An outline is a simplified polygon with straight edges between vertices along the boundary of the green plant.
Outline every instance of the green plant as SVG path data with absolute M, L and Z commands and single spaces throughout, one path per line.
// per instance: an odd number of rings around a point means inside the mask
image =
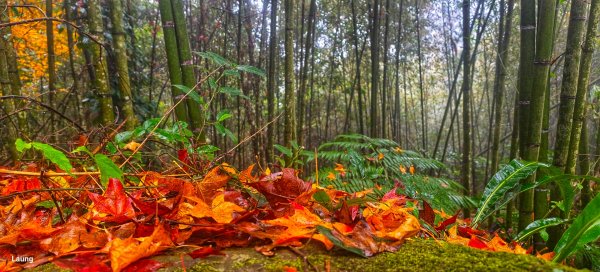
M 25 142 L 20 138 L 15 141 L 16 149 L 20 152 L 24 152 L 25 150 L 33 148 L 42 152 L 43 157 L 55 164 L 62 170 L 70 174 L 73 167 L 70 160 L 68 158 L 63 152 L 47 144 L 33 141 L 31 142 Z M 71 152 L 74 153 L 82 152 L 88 154 L 94 161 L 97 168 L 100 172 L 102 186 L 106 187 L 109 178 L 116 178 L 122 181 L 123 179 L 123 172 L 109 157 L 103 154 L 93 154 L 84 146 L 80 146 Z
M 319 169 L 319 173 L 323 173 L 319 181 L 322 186 L 332 186 L 337 189 L 352 192 L 356 192 L 374 188 L 374 197 L 378 197 L 397 187 L 397 193 L 406 195 L 412 198 L 427 201 L 434 209 L 443 210 L 451 214 L 463 207 L 472 207 L 473 203 L 471 199 L 461 194 L 462 188 L 460 184 L 449 179 L 440 178 L 421 174 L 436 171 L 446 171 L 446 166 L 440 162 L 423 156 L 416 152 L 407 150 L 402 150 L 396 142 L 388 139 L 378 139 L 356 134 L 338 135 L 333 141 L 322 144 L 318 149 L 319 164 L 326 166 Z M 306 154 L 308 162 L 313 160 L 313 154 Z M 335 163 L 339 164 L 334 168 Z
M 488 183 L 476 214 L 472 221 L 472 226 L 476 226 L 488 216 L 503 206 L 521 192 L 552 182 L 557 184 L 563 196 L 563 201 L 556 206 L 568 215 L 579 186 L 572 186 L 571 181 L 584 179 L 600 181 L 598 177 L 560 174 L 560 171 L 545 164 L 534 162 L 526 162 L 513 160 L 496 173 Z M 584 248 L 584 246 L 600 238 L 600 195 L 596 195 L 572 222 L 568 229 L 561 237 L 554 250 L 556 254 L 553 260 L 555 262 L 561 262 L 569 256 Z M 569 218 L 546 218 L 533 222 L 517 235 L 515 240 L 522 240 L 538 232 L 542 232 L 542 237 L 547 236 L 544 232 L 545 228 L 570 222 Z M 518 182 L 533 174 L 542 166 L 546 171 L 547 175 L 531 183 L 523 184 Z
M 291 167 L 296 167 L 303 164 L 303 160 L 302 159 L 302 155 L 306 155 L 310 153 L 304 150 L 303 147 L 299 146 L 296 141 L 292 140 L 290 143 L 290 148 L 277 144 L 274 145 L 274 148 L 281 152 L 282 156 L 276 158 L 282 168 Z
M 583 248 L 583 246 L 589 243 L 600 239 L 600 195 L 597 195 L 583 210 L 574 220 L 570 226 L 561 237 L 555 248 L 555 256 L 552 262 L 560 262 L 577 251 Z

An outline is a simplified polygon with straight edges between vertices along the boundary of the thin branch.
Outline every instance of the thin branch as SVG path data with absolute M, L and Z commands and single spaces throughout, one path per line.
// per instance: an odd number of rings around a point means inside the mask
M 52 107 L 41 102 L 33 98 L 25 96 L 13 95 L 7 95 L 5 96 L 0 96 L 0 100 L 7 99 L 22 99 L 30 101 L 35 103 L 39 105 L 44 108 L 45 108 L 58 115 L 72 124 L 81 132 L 85 132 L 85 129 L 80 125 L 68 117 L 63 114 Z

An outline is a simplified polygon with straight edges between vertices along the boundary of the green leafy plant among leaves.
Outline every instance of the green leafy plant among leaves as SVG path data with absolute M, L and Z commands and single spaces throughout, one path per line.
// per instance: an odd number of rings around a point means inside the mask
M 434 159 L 427 158 L 416 152 L 408 150 L 402 150 L 396 142 L 388 139 L 379 139 L 357 134 L 346 134 L 337 136 L 333 141 L 322 144 L 318 149 L 319 166 L 324 166 L 319 169 L 320 177 L 319 181 L 322 186 L 331 186 L 337 189 L 350 192 L 356 192 L 374 188 L 374 197 L 378 197 L 397 187 L 397 193 L 406 195 L 412 198 L 428 202 L 432 208 L 452 213 L 463 207 L 473 207 L 474 203 L 471 199 L 461 194 L 462 186 L 456 182 L 449 179 L 430 176 L 423 174 L 438 171 L 446 171 L 446 165 Z M 314 155 L 310 152 L 306 156 L 308 161 L 313 161 Z
M 488 183 L 478 207 L 478 210 L 472 221 L 472 226 L 476 226 L 495 211 L 502 207 L 519 193 L 554 181 L 559 187 L 563 197 L 562 204 L 557 206 L 568 216 L 578 187 L 571 184 L 571 180 L 580 180 L 584 179 L 600 181 L 598 177 L 560 174 L 560 171 L 540 162 L 528 162 L 513 160 L 503 167 L 492 178 Z M 555 255 L 553 262 L 561 262 L 578 251 L 584 249 L 587 244 L 600 239 L 600 194 L 591 200 L 573 221 L 567 230 L 562 236 L 554 249 Z M 520 241 L 540 231 L 546 237 L 545 229 L 552 226 L 569 223 L 571 219 L 567 218 L 546 218 L 534 221 L 516 236 L 515 240 Z M 548 174 L 531 183 L 523 184 L 520 181 L 535 173 L 538 169 L 543 167 Z

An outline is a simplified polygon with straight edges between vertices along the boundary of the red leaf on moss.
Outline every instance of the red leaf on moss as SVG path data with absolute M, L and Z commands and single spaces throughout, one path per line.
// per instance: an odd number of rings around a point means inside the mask
M 150 259 L 144 259 L 137 261 L 130 265 L 126 267 L 123 271 L 124 272 L 129 272 L 148 271 L 156 271 L 164 266 L 163 265 L 163 264 L 157 261 Z
M 444 230 L 447 226 L 448 226 L 455 223 L 457 219 L 458 215 L 458 211 L 455 215 L 450 218 L 445 220 L 442 222 L 436 227 L 434 228 L 438 231 Z
M 219 248 L 217 248 L 210 246 L 205 246 L 193 251 L 188 254 L 189 255 L 194 259 L 200 258 L 204 258 L 211 255 L 225 255 L 225 254 L 221 252 Z
M 110 267 L 106 264 L 108 257 L 105 255 L 97 255 L 90 252 L 78 254 L 75 257 L 68 259 L 63 258 L 53 261 L 53 263 L 62 268 L 71 269 L 77 272 L 109 272 L 111 271 Z
M 93 193 L 89 193 L 90 198 L 94 204 L 94 213 L 95 211 L 94 219 L 110 222 L 122 223 L 128 221 L 135 216 L 135 212 L 133 208 L 131 199 L 124 192 L 123 186 L 119 180 L 111 178 L 108 183 L 107 189 L 103 195 Z M 101 213 L 109 214 L 106 216 L 101 215 Z
M 479 249 L 487 249 L 488 247 L 486 243 L 480 240 L 480 239 L 473 235 L 470 240 L 468 244 L 469 247 L 471 247 Z
M 421 210 L 419 210 L 419 218 L 431 226 L 435 225 L 434 224 L 435 218 L 435 213 L 434 211 L 429 204 L 425 201 L 423 201 L 423 209 Z

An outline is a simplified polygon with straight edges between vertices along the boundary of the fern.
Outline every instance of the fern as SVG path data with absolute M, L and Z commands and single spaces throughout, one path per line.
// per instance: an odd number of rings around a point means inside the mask
M 334 187 L 334 188 L 352 193 L 369 189 L 374 189 L 370 197 L 377 198 L 399 185 L 399 192 L 413 198 L 427 201 L 433 208 L 452 213 L 463 207 L 474 207 L 474 202 L 461 194 L 462 188 L 459 184 L 451 180 L 426 176 L 421 174 L 437 171 L 446 171 L 447 167 L 442 163 L 434 159 L 424 157 L 417 152 L 406 150 L 401 150 L 397 143 L 388 139 L 371 138 L 367 136 L 358 134 L 346 134 L 337 136 L 333 141 L 322 144 L 318 149 L 318 156 L 320 164 L 325 166 L 318 171 L 322 173 L 335 173 L 335 179 L 325 177 L 320 179 L 321 185 Z M 339 163 L 346 167 L 344 174 L 338 173 L 330 167 L 335 163 Z M 411 174 L 409 168 L 415 167 L 417 174 Z M 307 158 L 308 161 L 314 160 L 312 156 Z

